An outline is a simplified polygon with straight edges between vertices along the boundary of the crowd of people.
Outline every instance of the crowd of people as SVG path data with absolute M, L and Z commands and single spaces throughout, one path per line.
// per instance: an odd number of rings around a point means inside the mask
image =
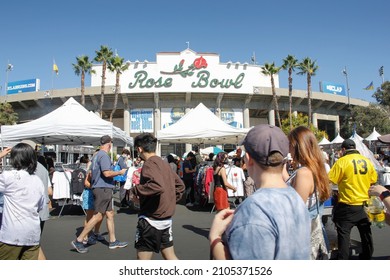
M 387 206 L 390 193 L 384 186 L 375 185 L 378 181 L 378 172 L 372 163 L 356 149 L 356 143 L 349 138 L 341 144 L 340 156 L 329 165 L 329 157 L 319 146 L 314 134 L 307 127 L 297 127 L 286 136 L 279 128 L 267 125 L 261 125 L 253 128 L 247 135 L 242 144 L 246 152 L 244 157 L 249 174 L 254 179 L 257 191 L 252 195 L 236 210 L 225 209 L 216 215 L 209 233 L 211 256 L 216 259 L 298 259 L 350 259 L 350 237 L 352 228 L 356 226 L 360 234 L 362 250 L 359 259 L 371 259 L 374 250 L 371 229 L 371 223 L 365 211 L 370 195 L 379 195 Z M 332 257 L 329 253 L 329 246 L 323 224 L 317 231 L 316 226 L 322 213 L 324 202 L 330 198 L 332 193 L 331 184 L 337 185 L 338 190 L 333 212 L 333 219 L 337 233 L 337 251 Z M 287 190 L 295 190 L 289 195 L 284 194 Z M 288 245 L 280 243 L 288 239 Z M 386 214 L 386 221 L 389 222 L 389 214 Z M 295 244 L 299 244 L 300 248 L 293 248 Z M 278 219 L 280 213 L 285 219 Z M 294 221 L 292 226 L 286 221 Z M 320 235 L 323 240 L 322 243 L 318 240 Z M 262 244 L 258 248 L 253 244 Z M 323 248 L 317 246 L 323 243 Z M 273 204 L 266 204 L 271 200 Z M 277 214 L 273 212 L 277 208 Z M 293 209 L 288 209 L 293 205 Z
M 155 253 L 161 253 L 164 259 L 177 259 L 174 248 L 172 224 L 177 202 L 183 198 L 187 207 L 199 205 L 199 192 L 196 188 L 197 175 L 202 165 L 210 166 L 210 179 L 213 183 L 213 202 L 217 211 L 209 231 L 210 259 L 322 259 L 331 257 L 335 259 L 350 259 L 350 235 L 353 227 L 357 227 L 361 238 L 362 250 L 359 258 L 370 260 L 374 252 L 370 220 L 366 213 L 366 204 L 370 196 L 379 196 L 388 210 L 390 206 L 389 184 L 384 178 L 385 171 L 375 170 L 374 165 L 356 149 L 356 143 L 350 139 L 344 140 L 339 151 L 328 154 L 319 146 L 315 136 L 311 130 L 303 126 L 295 128 L 287 136 L 276 126 L 262 124 L 254 127 L 249 131 L 232 158 L 225 151 L 202 157 L 197 147 L 186 155 L 183 161 L 170 155 L 163 159 L 156 154 L 157 139 L 151 133 L 143 133 L 134 138 L 134 148 L 138 157 L 133 161 L 129 150 L 124 149 L 115 162 L 120 168 L 114 171 L 110 155 L 113 140 L 107 135 L 101 137 L 99 149 L 89 158 L 85 155 L 79 159 L 79 166 L 84 172 L 82 200 L 82 206 L 86 213 L 82 231 L 70 244 L 78 253 L 88 253 L 87 244 L 91 245 L 106 239 L 99 232 L 105 217 L 108 234 L 108 249 L 114 249 L 127 247 L 129 243 L 116 239 L 115 230 L 113 195 L 118 188 L 121 207 L 137 206 L 138 222 L 135 228 L 134 247 L 140 260 L 152 259 Z M 20 143 L 12 148 L 5 148 L 0 154 L 0 159 L 10 154 L 11 170 L 4 170 L 0 175 L 0 259 L 46 259 L 40 241 L 44 225 L 49 216 L 50 194 L 50 169 L 39 162 L 36 151 L 28 144 Z M 323 213 L 324 203 L 332 197 L 332 184 L 338 187 L 332 218 L 337 232 L 337 252 L 331 256 L 328 239 L 320 218 Z M 237 200 L 238 207 L 232 209 L 228 193 L 236 193 L 239 188 L 228 179 L 227 168 L 232 165 L 243 170 L 242 181 L 245 191 L 241 201 Z M 127 176 L 127 180 L 118 182 L 118 176 Z M 386 212 L 386 222 L 390 224 L 390 214 Z

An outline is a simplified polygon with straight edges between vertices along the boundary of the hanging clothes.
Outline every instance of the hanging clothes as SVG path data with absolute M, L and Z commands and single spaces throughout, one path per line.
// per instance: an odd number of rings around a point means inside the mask
M 53 199 L 58 199 L 71 198 L 70 193 L 70 183 L 68 178 L 71 178 L 71 172 L 69 171 L 54 171 L 52 179 L 53 189 Z
M 226 168 L 227 179 L 230 184 L 235 187 L 236 187 L 237 191 L 233 193 L 232 189 L 228 189 L 228 197 L 244 197 L 244 181 L 246 180 L 244 172 L 242 168 L 234 165 L 232 165 L 224 168 Z

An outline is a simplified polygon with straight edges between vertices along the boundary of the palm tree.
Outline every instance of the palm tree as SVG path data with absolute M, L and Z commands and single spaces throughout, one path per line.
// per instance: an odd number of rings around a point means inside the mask
M 312 122 L 312 118 L 311 97 L 311 77 L 315 75 L 318 68 L 318 65 L 316 65 L 316 61 L 312 61 L 309 57 L 306 57 L 299 63 L 298 67 L 301 71 L 296 74 L 303 75 L 307 74 L 306 75 L 307 79 L 307 85 L 308 105 L 308 127 L 310 127 Z
M 110 61 L 113 55 L 111 48 L 101 45 L 99 51 L 95 51 L 96 55 L 97 56 L 93 59 L 97 62 L 102 62 L 102 73 L 101 90 L 101 94 L 99 112 L 99 113 L 102 118 L 103 110 L 104 99 L 105 87 L 105 83 L 106 75 L 107 65 Z
M 96 71 L 92 69 L 92 64 L 88 56 L 84 55 L 78 57 L 76 57 L 77 61 L 77 64 L 72 64 L 74 72 L 78 76 L 82 75 L 81 76 L 81 103 L 84 107 L 85 105 L 85 74 L 94 74 L 95 72 Z
M 289 116 L 290 130 L 292 130 L 293 129 L 292 118 L 292 73 L 294 70 L 294 68 L 298 66 L 298 60 L 292 55 L 288 55 L 284 60 L 283 58 L 283 63 L 282 67 L 284 70 L 288 70 L 288 85 L 289 91 Z
M 280 67 L 276 67 L 274 61 L 272 64 L 266 63 L 265 64 L 265 65 L 260 68 L 262 69 L 261 73 L 267 76 L 270 76 L 271 80 L 272 91 L 273 97 L 274 108 L 276 112 L 277 116 L 278 122 L 279 127 L 281 127 L 281 121 L 280 117 L 279 110 L 278 102 L 276 94 L 274 79 L 274 75 L 279 73 L 277 72 L 279 72 L 281 68 Z
M 112 123 L 113 116 L 116 110 L 117 106 L 118 99 L 118 95 L 120 88 L 120 76 L 122 72 L 128 69 L 130 65 L 130 63 L 128 63 L 124 64 L 124 58 L 122 58 L 117 55 L 110 59 L 110 63 L 108 63 L 108 67 L 110 71 L 115 72 L 116 72 L 115 94 L 115 96 L 114 103 L 112 111 L 110 115 L 110 120 Z

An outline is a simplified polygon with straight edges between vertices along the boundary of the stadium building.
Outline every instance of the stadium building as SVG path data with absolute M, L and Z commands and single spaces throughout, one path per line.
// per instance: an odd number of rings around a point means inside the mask
M 120 88 L 117 105 L 113 119 L 114 125 L 129 133 L 132 138 L 142 132 L 154 133 L 175 123 L 189 110 L 202 103 L 224 121 L 235 127 L 248 127 L 264 123 L 275 124 L 277 120 L 272 101 L 272 94 L 270 77 L 261 74 L 261 65 L 228 61 L 221 63 L 219 53 L 198 53 L 188 48 L 180 52 L 163 52 L 157 53 L 155 62 L 143 61 L 127 61 L 129 68 L 120 75 Z M 312 91 L 312 114 L 314 126 L 327 132 L 331 140 L 335 137 L 340 128 L 340 121 L 348 115 L 348 106 L 369 106 L 368 102 L 347 96 L 344 86 L 325 82 L 321 82 L 321 92 Z M 23 91 L 27 86 L 13 85 L 14 90 L 11 95 L 8 83 L 8 95 L 0 97 L 2 102 L 10 102 L 19 116 L 19 122 L 26 122 L 40 117 L 59 107 L 71 96 L 80 102 L 81 98 L 81 88 L 54 89 L 49 91 L 40 91 L 38 87 L 33 91 Z M 85 108 L 97 112 L 100 104 L 102 65 L 93 65 L 95 72 L 91 77 L 91 85 L 85 88 Z M 104 119 L 109 119 L 115 100 L 115 92 L 116 74 L 107 70 L 105 83 Z M 287 118 L 289 110 L 288 88 L 279 88 L 279 77 L 275 74 L 274 79 L 281 118 Z M 294 113 L 308 113 L 307 91 L 293 89 L 292 106 Z M 170 144 L 161 146 L 161 154 L 173 153 L 182 154 L 186 149 L 185 144 Z

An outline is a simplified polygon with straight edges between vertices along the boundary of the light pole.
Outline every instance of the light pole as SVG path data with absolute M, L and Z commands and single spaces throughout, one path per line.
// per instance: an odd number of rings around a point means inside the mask
M 9 72 L 13 70 L 13 65 L 8 62 L 7 64 L 6 71 L 6 75 L 5 90 L 5 96 L 7 96 L 8 90 L 8 78 Z
M 350 92 L 348 80 L 348 75 L 346 66 L 345 66 L 342 72 L 345 75 L 346 79 L 346 86 L 348 101 L 348 107 L 350 107 Z
M 379 69 L 379 74 L 382 79 L 382 85 L 384 82 L 384 66 L 381 66 Z

